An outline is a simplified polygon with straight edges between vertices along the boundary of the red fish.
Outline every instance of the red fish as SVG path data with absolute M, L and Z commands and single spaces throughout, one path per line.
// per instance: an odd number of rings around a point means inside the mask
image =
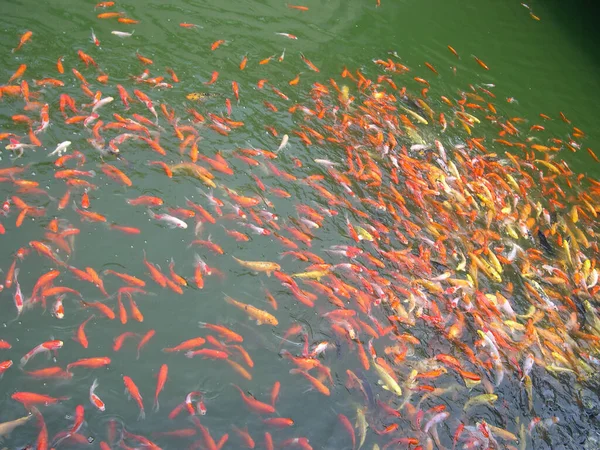
M 70 397 L 57 397 L 57 398 L 31 392 L 16 392 L 10 397 L 14 400 L 23 404 L 27 408 L 33 405 L 39 405 L 37 404 L 45 405 L 56 404 L 62 401 L 68 400 Z

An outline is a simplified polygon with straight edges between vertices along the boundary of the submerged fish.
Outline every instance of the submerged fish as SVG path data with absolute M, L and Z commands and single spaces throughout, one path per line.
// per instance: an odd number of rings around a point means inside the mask
M 0 423 L 0 437 L 9 436 L 13 430 L 27 423 L 33 416 L 32 414 L 10 421 Z

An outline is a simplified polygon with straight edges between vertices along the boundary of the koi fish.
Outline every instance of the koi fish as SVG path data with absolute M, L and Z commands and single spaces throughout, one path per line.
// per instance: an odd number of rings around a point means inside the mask
M 29 415 L 13 420 L 1 423 L 0 424 L 0 437 L 8 436 L 17 428 L 26 424 L 34 416 L 30 413 Z
M 272 272 L 280 270 L 281 266 L 278 264 L 273 262 L 255 261 L 247 261 L 241 260 L 235 257 L 233 257 L 234 260 L 244 267 L 255 272 L 265 272 L 269 278 Z
M 98 409 L 99 411 L 104 412 L 105 410 L 105 405 L 103 401 L 95 394 L 95 392 L 98 386 L 98 382 L 96 378 L 91 385 L 89 392 L 90 401 L 94 407 Z
M 258 325 L 267 324 L 274 326 L 278 326 L 278 320 L 271 314 L 265 311 L 259 309 L 251 305 L 240 302 L 234 299 L 227 295 L 226 294 L 224 298 L 227 303 L 235 306 L 240 309 L 246 312 L 250 318 L 255 319 Z
M 148 210 L 148 214 L 152 219 L 162 221 L 166 223 L 170 228 L 174 228 L 187 229 L 188 226 L 186 222 L 178 218 L 168 214 L 155 214 L 152 210 Z

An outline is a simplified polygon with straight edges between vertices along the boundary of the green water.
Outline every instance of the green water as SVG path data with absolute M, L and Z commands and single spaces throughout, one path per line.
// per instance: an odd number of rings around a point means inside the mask
M 114 8 L 141 22 L 132 26 L 95 18 L 94 3 L 57 0 L 50 2 L 24 1 L 3 2 L 0 20 L 0 79 L 8 79 L 21 63 L 27 64 L 27 81 L 56 76 L 55 61 L 64 55 L 65 88 L 44 88 L 44 101 L 51 104 L 51 125 L 41 139 L 50 151 L 58 143 L 69 139 L 96 167 L 102 159 L 89 148 L 79 126 L 66 126 L 57 110 L 59 93 L 69 93 L 81 103 L 84 98 L 70 70 L 76 65 L 96 88 L 116 99 L 102 111 L 104 121 L 110 121 L 109 113 L 124 113 L 114 86 L 122 83 L 131 93 L 136 86 L 129 77 L 143 72 L 135 51 L 153 59 L 152 76 L 165 75 L 166 66 L 174 69 L 181 81 L 170 89 L 146 89 L 157 107 L 163 101 L 182 113 L 189 105 L 184 95 L 203 90 L 213 71 L 220 72 L 219 82 L 210 90 L 218 95 L 197 108 L 202 112 L 225 112 L 224 97 L 231 97 L 231 80 L 240 83 L 240 104 L 234 103 L 232 118 L 246 124 L 229 137 L 203 132 L 199 151 L 228 153 L 239 147 L 277 148 L 282 134 L 295 125 L 285 109 L 308 98 L 311 84 L 337 78 L 344 67 L 361 69 L 369 77 L 378 73 L 371 60 L 389 58 L 394 51 L 412 71 L 395 82 L 417 93 L 422 87 L 411 78 L 417 75 L 430 81 L 431 106 L 440 105 L 439 95 L 455 98 L 472 83 L 495 84 L 496 107 L 501 115 L 528 118 L 527 127 L 543 121 L 537 114 L 546 113 L 555 120 L 543 123 L 552 134 L 567 140 L 571 129 L 557 117 L 560 110 L 587 135 L 582 146 L 594 148 L 600 136 L 597 126 L 598 54 L 586 41 L 580 29 L 549 1 L 528 4 L 541 20 L 536 22 L 518 1 L 434 1 L 384 0 L 378 9 L 373 1 L 306 1 L 307 13 L 287 8 L 285 1 L 122 1 Z M 0 237 L 0 266 L 6 272 L 16 250 L 39 238 L 54 214 L 81 228 L 69 264 L 122 271 L 145 278 L 153 295 L 135 297 L 144 315 L 144 323 L 92 320 L 86 329 L 91 347 L 85 350 L 70 337 L 89 313 L 73 299 L 65 300 L 66 317 L 60 322 L 39 308 L 25 312 L 18 322 L 8 323 L 15 315 L 11 289 L 0 293 L 1 319 L 0 339 L 11 341 L 14 366 L 0 381 L 0 422 L 23 415 L 22 406 L 9 398 L 16 391 L 31 391 L 72 398 L 56 406 L 41 408 L 51 436 L 69 427 L 76 404 L 86 405 L 86 424 L 80 432 L 94 442 L 91 446 L 70 444 L 70 448 L 96 448 L 112 418 L 123 422 L 131 432 L 148 436 L 151 432 L 194 427 L 189 420 L 168 421 L 165 416 L 193 390 L 205 391 L 208 413 L 202 420 L 215 438 L 231 433 L 225 448 L 243 448 L 229 425 L 247 426 L 261 449 L 264 428 L 258 416 L 249 413 L 229 383 L 237 383 L 265 402 L 275 381 L 283 383 L 276 412 L 295 421 L 293 429 L 271 431 L 277 441 L 306 435 L 315 449 L 351 449 L 347 435 L 335 416 L 342 411 L 353 421 L 359 397 L 344 389 L 345 369 L 360 367 L 347 346 L 326 353 L 335 383 L 330 399 L 307 391 L 309 384 L 287 372 L 294 366 L 279 357 L 280 335 L 297 320 L 310 325 L 311 341 L 334 340 L 319 314 L 294 302 L 276 279 L 255 275 L 235 264 L 230 255 L 247 260 L 279 261 L 281 246 L 254 234 L 249 244 L 234 242 L 218 224 L 203 232 L 223 247 L 226 255 L 217 257 L 206 250 L 197 249 L 209 264 L 223 272 L 224 278 L 210 277 L 202 290 L 189 287 L 181 297 L 151 284 L 142 263 L 144 249 L 149 260 L 166 269 L 171 258 L 191 284 L 195 251 L 186 248 L 193 237 L 193 219 L 188 230 L 169 229 L 149 220 L 143 207 L 133 208 L 124 201 L 139 195 L 159 195 L 167 205 L 184 206 L 186 197 L 201 202 L 197 181 L 186 177 L 165 178 L 159 168 L 148 168 L 146 161 L 160 158 L 149 149 L 137 150 L 137 144 L 125 143 L 120 148 L 126 163 L 117 165 L 134 181 L 131 189 L 106 181 L 90 194 L 92 209 L 108 216 L 109 222 L 142 228 L 141 237 L 112 232 L 102 225 L 82 223 L 70 208 L 14 227 L 15 214 L 3 221 L 7 233 Z M 524 411 L 520 395 L 505 388 L 499 408 L 480 411 L 478 417 L 516 433 L 515 417 L 528 424 L 533 417 L 560 416 L 561 424 L 526 441 L 526 448 L 581 448 L 587 436 L 598 429 L 597 408 L 581 408 L 573 403 L 575 387 L 539 376 L 535 380 L 535 415 Z M 244 345 L 254 360 L 253 381 L 242 380 L 226 363 L 164 354 L 161 349 L 202 334 L 197 321 L 224 324 L 244 335 Z M 20 357 L 39 343 L 55 338 L 66 342 L 59 354 L 58 365 L 89 356 L 111 356 L 112 363 L 109 369 L 75 369 L 73 380 L 43 382 L 25 377 L 16 366 Z M 279 299 L 279 328 L 258 327 L 222 301 L 223 293 L 265 309 L 263 285 Z M 64 194 L 64 183 L 54 179 L 51 161 L 40 148 L 36 153 L 27 150 L 18 164 L 33 164 L 27 178 L 35 180 L 55 198 Z M 292 158 L 343 158 L 337 149 L 318 144 L 308 150 L 290 133 L 290 145 L 278 163 L 281 169 L 294 171 Z M 293 204 L 311 199 L 304 188 L 265 175 L 266 184 L 290 190 L 293 202 L 272 198 L 281 221 L 295 214 Z M 29 257 L 20 266 L 19 281 L 27 297 L 40 274 L 53 268 L 45 258 Z M 112 351 L 113 338 L 126 331 L 143 334 L 152 328 L 157 332 L 136 361 L 135 343 L 129 340 L 118 354 Z M 251 195 L 257 192 L 243 162 L 227 158 L 237 174 L 220 179 L 228 186 Z M 583 149 L 576 154 L 563 154 L 573 170 L 598 178 L 600 166 Z M 26 133 L 26 127 L 11 122 L 17 100 L 6 97 L 0 102 L 0 132 Z M 137 422 L 138 407 L 123 394 L 123 374 L 134 379 L 144 397 L 147 418 Z M 162 394 L 160 415 L 150 412 L 158 369 L 163 362 L 169 364 L 169 380 Z M 313 252 L 340 243 L 344 225 L 327 226 L 313 242 Z M 110 78 L 107 88 L 94 81 L 97 71 L 83 68 L 76 54 L 79 48 L 94 57 Z M 37 429 L 31 423 L 13 433 L 4 443 L 9 448 L 21 448 L 35 440 Z M 441 439 L 448 449 L 465 399 L 456 405 L 447 400 L 452 415 Z M 89 406 L 88 391 L 95 377 L 107 412 L 100 413 Z M 266 78 L 292 98 L 284 103 L 272 92 L 255 88 L 259 78 Z M 172 162 L 178 162 L 178 139 L 169 132 L 160 136 Z M 103 299 L 90 284 L 70 280 L 65 284 L 80 290 L 88 301 Z M 165 449 L 186 449 L 194 439 L 161 438 L 156 441 Z M 25 29 L 34 31 L 33 38 L 16 54 L 11 53 Z M 306 265 L 285 259 L 285 273 L 301 272 Z M 369 431 L 364 448 L 387 442 Z M 311 72 L 299 57 L 301 52 L 320 68 L 320 73 Z M 109 294 L 121 286 L 114 278 L 104 278 Z M 264 100 L 277 104 L 283 112 L 274 114 L 263 107 Z M 14 194 L 11 184 L 1 183 L 0 198 Z M 1 168 L 14 164 L 8 151 L 2 151 Z M 372 390 L 381 395 L 376 376 L 367 376 Z M 110 32 L 136 30 L 131 38 L 119 38 Z M 470 55 L 479 56 L 491 69 L 485 72 Z M 52 203 L 41 195 L 32 200 L 37 207 Z M 221 38 L 227 42 L 213 53 L 210 44 Z M 281 136 L 272 137 L 263 126 L 276 126 Z M 90 41 L 91 27 L 101 42 L 99 49 Z M 244 72 L 237 67 L 245 54 L 249 61 Z M 277 55 L 268 65 L 258 66 L 258 60 Z M 179 28 L 179 22 L 198 24 L 199 28 Z M 300 72 L 300 83 L 294 87 L 287 84 Z M 437 77 L 423 63 L 432 63 L 440 73 Z M 298 36 L 296 41 L 278 35 L 279 31 Z M 43 368 L 44 356 L 36 356 L 36 368 Z M 460 60 L 448 51 L 447 44 L 458 50 Z M 136 104 L 133 111 L 151 116 Z M 285 48 L 284 62 L 276 61 Z M 597 393 L 585 391 L 596 402 Z

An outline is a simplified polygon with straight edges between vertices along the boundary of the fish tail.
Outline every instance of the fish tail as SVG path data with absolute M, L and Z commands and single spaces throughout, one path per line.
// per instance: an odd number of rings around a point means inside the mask
M 138 420 L 144 420 L 145 418 L 145 410 L 142 408 L 139 415 L 138 416 Z
M 159 410 L 159 404 L 158 399 L 155 399 L 153 410 L 154 412 L 158 412 Z

